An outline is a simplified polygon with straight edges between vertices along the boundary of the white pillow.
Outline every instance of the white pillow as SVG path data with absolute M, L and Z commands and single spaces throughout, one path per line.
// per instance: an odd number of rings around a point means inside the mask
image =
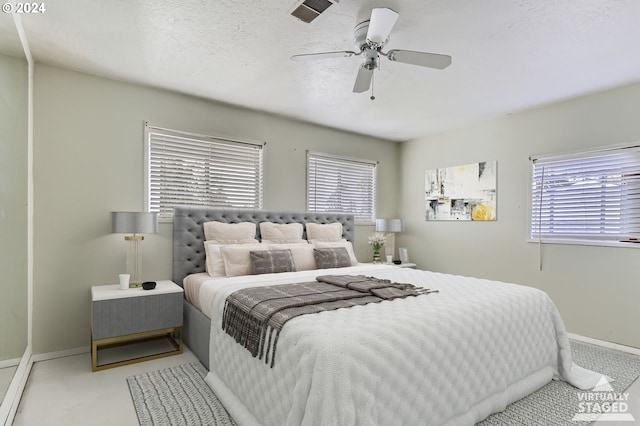
M 225 277 L 224 263 L 220 249 L 221 244 L 216 244 L 205 241 L 204 246 L 205 246 L 206 262 L 206 271 L 210 276 L 215 277 Z
M 250 244 L 259 243 L 258 239 L 252 238 L 250 239 L 226 240 L 206 240 L 207 243 L 210 243 L 223 245 L 244 244 Z
M 317 248 L 345 247 L 347 251 L 351 260 L 352 266 L 358 265 L 358 261 L 356 257 L 354 252 L 352 243 L 348 241 L 344 240 L 331 242 L 321 241 L 313 241 L 309 241 Z
M 290 250 L 293 258 L 296 271 L 311 270 L 317 269 L 317 267 L 314 255 L 314 245 L 310 244 L 269 244 L 269 250 Z
M 205 236 L 205 240 L 214 240 L 221 242 L 232 244 L 242 240 L 255 239 L 256 235 L 256 224 L 251 222 L 233 223 L 225 223 L 217 221 L 203 222 L 203 227 Z
M 290 240 L 286 239 L 261 239 L 262 244 L 308 244 L 308 241 L 304 239 L 294 239 Z
M 299 223 L 280 224 L 268 222 L 261 222 L 260 225 L 261 240 L 271 240 L 283 242 L 293 242 L 302 240 L 303 232 L 303 225 Z
M 224 263 L 225 275 L 228 277 L 244 275 L 251 275 L 251 268 L 250 251 L 261 251 L 269 249 L 268 245 L 262 244 L 240 244 L 238 245 L 225 245 L 220 248 Z
M 206 272 L 213 277 L 225 277 L 225 267 L 220 248 L 229 244 L 221 244 L 215 240 L 210 241 L 205 241 L 204 243 L 206 259 Z M 259 244 L 255 238 L 250 240 L 242 240 L 247 244 Z
M 326 241 L 342 241 L 342 236 L 343 228 L 341 223 L 337 222 L 334 223 L 326 224 L 308 223 L 306 224 L 307 240 Z

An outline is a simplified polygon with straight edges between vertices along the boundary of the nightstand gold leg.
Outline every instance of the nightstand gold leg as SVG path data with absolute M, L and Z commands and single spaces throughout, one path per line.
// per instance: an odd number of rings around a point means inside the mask
M 96 340 L 92 340 L 92 371 L 99 371 L 112 368 L 160 358 L 183 353 L 183 327 L 174 327 L 165 329 L 147 332 L 115 337 Z M 161 339 L 166 337 L 174 350 L 146 356 L 110 363 L 101 365 L 97 365 L 97 357 L 99 349 L 105 349 L 139 342 L 147 340 Z M 171 333 L 178 333 L 179 337 L 177 343 Z
M 92 371 L 95 372 L 97 369 L 97 342 L 92 339 L 91 348 L 92 367 Z

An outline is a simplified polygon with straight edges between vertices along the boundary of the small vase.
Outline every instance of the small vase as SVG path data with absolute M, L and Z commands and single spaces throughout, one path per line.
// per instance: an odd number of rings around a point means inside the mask
M 380 263 L 381 261 L 380 250 L 379 248 L 377 249 L 374 248 L 373 253 L 373 263 Z

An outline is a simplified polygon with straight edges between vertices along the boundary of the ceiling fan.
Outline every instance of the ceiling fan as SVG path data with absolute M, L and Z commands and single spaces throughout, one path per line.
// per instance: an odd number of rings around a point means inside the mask
M 354 38 L 357 51 L 338 51 L 295 55 L 290 58 L 296 61 L 348 57 L 360 55 L 364 55 L 364 63 L 360 66 L 353 89 L 353 93 L 361 93 L 367 91 L 371 85 L 374 70 L 379 67 L 380 55 L 385 56 L 391 61 L 393 61 L 437 69 L 443 69 L 451 65 L 451 57 L 447 55 L 407 50 L 393 49 L 386 52 L 382 50 L 399 16 L 394 10 L 387 8 L 373 8 L 370 19 L 356 25 L 354 29 Z M 371 96 L 372 100 L 376 98 Z

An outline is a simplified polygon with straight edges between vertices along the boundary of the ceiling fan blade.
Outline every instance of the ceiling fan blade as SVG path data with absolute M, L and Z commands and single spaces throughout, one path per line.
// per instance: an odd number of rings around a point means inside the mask
M 293 55 L 290 59 L 294 61 L 300 61 L 311 60 L 326 59 L 344 57 L 349 57 L 360 54 L 352 51 L 336 51 L 334 52 L 325 52 L 319 53 L 305 54 Z
M 367 34 L 366 41 L 375 46 L 380 46 L 387 40 L 395 24 L 398 17 L 398 13 L 388 8 L 374 8 L 372 11 Z
M 353 93 L 360 93 L 364 92 L 368 90 L 370 86 L 373 74 L 373 69 L 367 69 L 363 63 L 359 69 L 353 89 Z
M 452 60 L 451 56 L 431 53 L 405 50 L 395 49 L 385 53 L 389 60 L 426 67 L 438 69 L 443 69 L 447 67 L 451 64 Z

